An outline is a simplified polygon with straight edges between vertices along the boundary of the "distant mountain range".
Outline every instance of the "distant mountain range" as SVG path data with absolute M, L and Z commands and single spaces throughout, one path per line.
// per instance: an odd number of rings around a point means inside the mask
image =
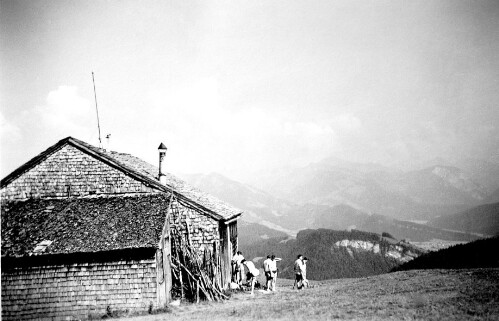
M 269 228 L 260 224 L 255 223 L 251 223 L 241 220 L 238 225 L 238 240 L 240 248 L 246 248 L 251 245 L 260 241 L 269 239 L 274 238 L 285 238 L 289 236 L 286 233 Z
M 432 167 L 439 166 L 459 168 L 476 182 L 487 189 L 490 192 L 499 188 L 499 162 L 495 161 L 490 161 L 474 158 L 468 158 L 452 161 L 441 158 L 436 158 L 421 163 L 412 170 L 421 170 Z
M 330 158 L 301 168 L 285 168 L 257 176 L 249 183 L 260 188 L 277 197 L 299 204 L 309 203 L 323 205 L 331 205 L 346 204 L 369 213 L 376 213 L 400 219 L 408 219 L 427 220 L 437 216 L 455 213 L 482 203 L 490 193 L 489 189 L 484 187 L 479 183 L 471 175 L 456 167 L 435 165 L 421 170 L 405 172 L 374 164 L 361 164 L 342 161 Z M 492 174 L 499 180 L 499 175 L 491 170 Z
M 218 174 L 200 175 L 187 175 L 183 177 L 192 184 L 244 210 L 243 221 L 260 224 L 260 230 L 266 228 L 285 233 L 289 235 L 296 235 L 297 231 L 309 228 L 326 228 L 342 230 L 353 228 L 377 233 L 388 232 L 400 239 L 409 239 L 413 241 L 427 241 L 432 239 L 453 240 L 473 240 L 479 236 L 444 230 L 439 228 L 396 219 L 391 217 L 377 214 L 370 214 L 346 204 L 334 205 L 304 204 L 300 205 L 289 201 L 274 197 L 268 193 L 247 185 L 235 181 Z M 249 228 L 257 235 L 270 235 L 269 230 L 261 233 L 255 226 L 241 226 L 240 233 L 251 233 L 245 230 Z M 259 239 L 259 237 L 247 235 L 241 244 Z
M 495 203 L 481 205 L 456 214 L 438 217 L 433 219 L 428 222 L 428 225 L 444 229 L 472 232 L 490 235 L 499 235 L 499 202 Z
M 468 158 L 457 163 L 455 162 L 453 166 L 463 169 L 462 170 L 466 173 L 472 177 L 474 181 L 478 182 L 481 185 L 488 189 L 486 190 L 493 191 L 499 189 L 499 164 L 495 162 L 472 158 Z
M 483 203 L 485 204 L 498 203 L 499 203 L 499 188 L 497 189 L 485 199 Z
M 399 220 L 386 216 L 375 214 L 370 215 L 346 205 L 338 205 L 328 209 L 316 216 L 313 226 L 315 228 L 342 229 L 354 229 L 381 234 L 385 232 L 389 233 L 398 239 L 405 239 L 417 242 L 428 241 L 434 239 L 457 241 L 459 240 L 466 241 L 477 239 L 479 235 L 463 233 L 464 232 L 446 230 L 439 228 L 407 221 Z
M 230 179 L 216 173 L 206 174 L 196 174 L 182 175 L 182 178 L 194 186 L 215 196 L 235 206 L 244 210 L 244 214 L 243 219 L 248 222 L 257 223 L 276 230 L 292 235 L 296 234 L 295 230 L 299 230 L 300 224 L 303 229 L 305 227 L 300 223 L 301 219 L 294 218 L 286 213 L 294 209 L 296 205 L 288 201 L 274 197 L 268 193 L 245 184 Z

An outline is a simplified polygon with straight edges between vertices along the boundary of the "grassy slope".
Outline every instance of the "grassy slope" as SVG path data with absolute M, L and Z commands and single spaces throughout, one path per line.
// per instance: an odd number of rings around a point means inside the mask
M 122 318 L 129 321 L 190 320 L 308 320 L 350 319 L 355 320 L 401 320 L 405 319 L 436 320 L 499 320 L 499 269 L 479 269 L 475 270 L 424 270 L 399 272 L 364 278 L 333 280 L 316 283 L 314 287 L 300 291 L 292 291 L 290 280 L 278 280 L 278 293 L 272 294 L 257 293 L 253 298 L 244 292 L 233 295 L 230 301 L 223 303 L 203 303 L 199 305 L 186 304 L 173 308 L 170 313 L 129 318 Z

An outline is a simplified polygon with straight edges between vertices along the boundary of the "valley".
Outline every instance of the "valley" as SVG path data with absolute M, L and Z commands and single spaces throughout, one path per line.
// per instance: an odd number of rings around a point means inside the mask
M 498 192 L 490 189 L 495 187 L 489 176 L 485 179 L 471 165 L 467 167 L 471 173 L 449 165 L 432 165 L 426 168 L 406 172 L 379 165 L 353 163 L 331 158 L 300 168 L 285 168 L 256 176 L 253 181 L 259 188 L 233 180 L 215 173 L 205 175 L 195 174 L 182 176 L 190 183 L 242 209 L 244 213 L 242 220 L 251 223 L 257 224 L 294 236 L 301 230 L 309 228 L 324 228 L 338 230 L 349 230 L 354 229 L 377 233 L 389 232 L 398 239 L 404 239 L 416 242 L 427 242 L 433 240 L 462 241 L 470 241 L 486 235 L 494 235 L 499 232 L 497 205 L 481 203 L 494 201 Z M 490 175 L 496 175 L 499 170 L 499 165 L 488 164 Z M 452 216 L 463 212 L 460 219 Z M 252 236 L 253 241 L 258 239 Z

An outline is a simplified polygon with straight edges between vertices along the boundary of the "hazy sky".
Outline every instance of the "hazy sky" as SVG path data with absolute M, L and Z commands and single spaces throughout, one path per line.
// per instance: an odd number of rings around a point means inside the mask
M 110 149 L 131 153 L 156 165 L 158 144 L 163 141 L 168 147 L 168 168 L 172 173 L 217 172 L 241 179 L 263 168 L 302 165 L 330 156 L 356 161 L 411 165 L 436 157 L 457 159 L 470 156 L 499 161 L 499 1 L 204 1 L 0 1 L 1 138 L 1 178 L 63 137 L 72 136 L 98 146 L 98 136 L 91 73 L 95 71 L 102 137 L 111 133 Z

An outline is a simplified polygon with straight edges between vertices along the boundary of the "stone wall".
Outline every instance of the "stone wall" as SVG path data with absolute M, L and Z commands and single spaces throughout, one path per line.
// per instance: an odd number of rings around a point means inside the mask
M 51 155 L 45 160 L 13 181 L 1 190 L 1 197 L 8 200 L 42 197 L 65 197 L 69 195 L 78 197 L 93 194 L 118 193 L 155 192 L 155 190 L 128 176 L 122 172 L 84 153 L 72 146 L 67 145 L 62 148 Z
M 33 266 L 2 268 L 2 320 L 65 320 L 95 318 L 100 318 L 108 313 L 147 312 L 150 307 L 156 308 L 156 267 L 154 258 L 145 260 L 132 260 L 111 262 L 64 264 L 45 266 Z

